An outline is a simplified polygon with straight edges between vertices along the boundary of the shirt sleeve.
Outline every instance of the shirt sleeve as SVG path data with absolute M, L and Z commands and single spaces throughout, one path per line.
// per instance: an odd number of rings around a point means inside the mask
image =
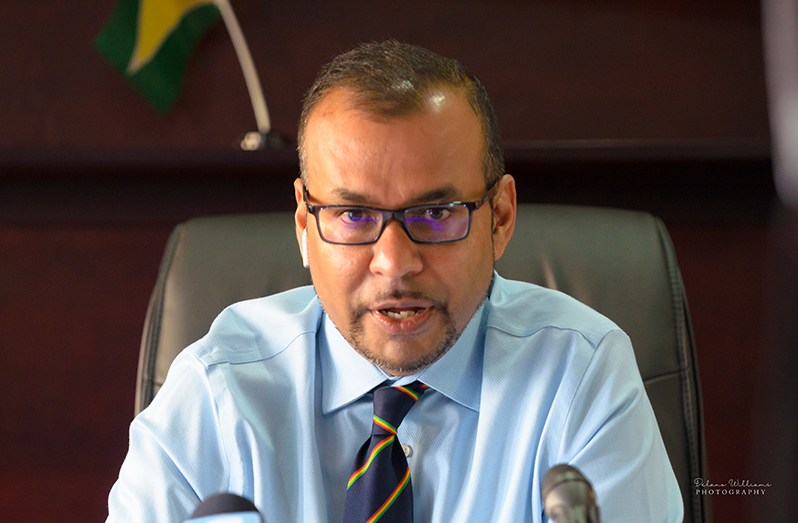
M 683 518 L 683 505 L 678 484 L 665 449 L 655 416 L 642 382 L 629 338 L 622 331 L 612 331 L 604 337 L 594 352 L 576 389 L 565 424 L 559 460 L 579 468 L 593 485 L 603 521 L 622 522 L 681 522 Z
M 139 414 L 131 424 L 129 450 L 121 468 L 119 477 L 109 494 L 109 516 L 106 522 L 181 522 L 189 516 L 201 499 L 222 489 L 227 480 L 214 400 L 206 375 L 206 368 L 189 350 L 185 350 L 175 360 L 169 371 L 166 381 L 151 405 Z

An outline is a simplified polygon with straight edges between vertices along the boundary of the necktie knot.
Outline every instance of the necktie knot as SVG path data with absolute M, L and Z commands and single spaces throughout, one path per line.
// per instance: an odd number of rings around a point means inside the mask
M 396 434 L 398 427 L 411 408 L 428 387 L 417 381 L 409 385 L 396 387 L 385 384 L 377 387 L 374 391 L 374 413 L 372 431 L 372 435 L 381 434 Z

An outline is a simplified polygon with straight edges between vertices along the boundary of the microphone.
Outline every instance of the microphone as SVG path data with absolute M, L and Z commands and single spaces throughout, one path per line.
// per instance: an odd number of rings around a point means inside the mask
M 559 464 L 551 468 L 544 477 L 541 487 L 541 495 L 546 516 L 554 523 L 600 523 L 599 513 L 594 492 L 591 485 L 579 470 L 569 464 Z
M 190 519 L 184 521 L 184 523 L 263 523 L 263 520 L 255 505 L 247 499 L 237 495 L 229 493 L 223 493 L 210 496 L 200 503 L 190 517 Z

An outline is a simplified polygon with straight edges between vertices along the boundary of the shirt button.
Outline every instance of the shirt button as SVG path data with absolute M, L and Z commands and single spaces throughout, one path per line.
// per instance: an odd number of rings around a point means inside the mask
M 402 444 L 401 446 L 404 453 L 407 458 L 411 457 L 413 453 L 413 450 L 411 446 L 406 444 Z

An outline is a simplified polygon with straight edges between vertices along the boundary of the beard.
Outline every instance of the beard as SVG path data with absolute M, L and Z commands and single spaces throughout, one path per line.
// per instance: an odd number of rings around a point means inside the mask
M 388 300 L 409 299 L 424 301 L 431 304 L 435 311 L 442 316 L 445 332 L 433 350 L 425 352 L 415 359 L 399 362 L 387 360 L 377 355 L 366 342 L 363 319 L 372 310 L 363 305 L 358 305 L 353 309 L 349 327 L 349 336 L 343 335 L 355 351 L 375 365 L 392 374 L 413 374 L 433 364 L 451 349 L 463 331 L 458 330 L 447 303 L 439 300 L 432 299 L 420 292 L 396 290 L 385 294 L 374 301 Z M 395 339 L 400 339 L 400 335 L 396 335 Z

